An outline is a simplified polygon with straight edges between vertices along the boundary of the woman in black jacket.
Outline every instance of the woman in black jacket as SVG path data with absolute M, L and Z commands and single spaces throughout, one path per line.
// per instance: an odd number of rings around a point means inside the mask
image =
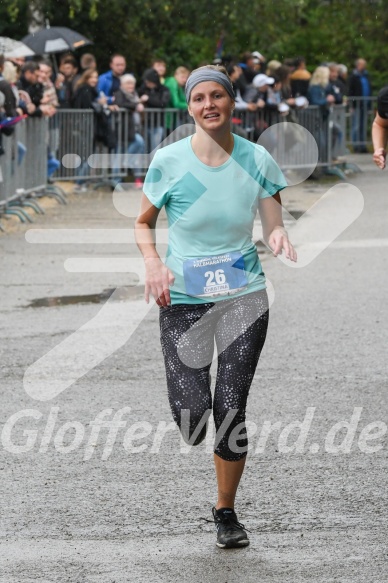
M 99 100 L 97 91 L 98 79 L 98 75 L 97 71 L 88 68 L 80 78 L 75 86 L 75 92 L 73 98 L 73 107 L 76 109 L 91 109 L 96 102 L 102 105 L 108 101 L 102 97 Z
M 81 77 L 75 87 L 75 92 L 73 100 L 73 108 L 78 109 L 93 109 L 95 113 L 95 119 L 94 134 L 95 140 L 103 143 L 110 150 L 115 148 L 116 143 L 110 120 L 110 109 L 107 103 L 107 97 L 103 94 L 99 95 L 97 90 L 98 80 L 98 71 L 89 68 Z
M 79 169 L 78 174 L 85 177 L 88 173 L 88 166 L 86 158 L 95 151 L 95 143 L 99 142 L 106 146 L 110 151 L 114 150 L 116 143 L 110 117 L 110 111 L 107 102 L 107 97 L 101 93 L 100 97 L 97 90 L 98 80 L 98 71 L 91 69 L 87 69 L 82 75 L 76 85 L 73 100 L 73 109 L 94 109 L 94 130 L 93 152 L 89 152 L 85 153 L 83 163 Z M 85 180 L 77 180 L 76 191 L 86 191 Z

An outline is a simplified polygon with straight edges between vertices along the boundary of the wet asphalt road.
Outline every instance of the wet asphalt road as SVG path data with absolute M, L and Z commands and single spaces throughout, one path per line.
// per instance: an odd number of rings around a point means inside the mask
M 157 428 L 171 424 L 158 331 L 158 308 L 147 310 L 136 289 L 107 306 L 106 295 L 101 303 L 81 302 L 26 308 L 36 299 L 98 294 L 137 282 L 130 273 L 92 273 L 65 271 L 64 262 L 70 258 L 121 260 L 136 255 L 134 246 L 126 243 L 75 243 L 79 234 L 67 234 L 71 242 L 36 244 L 26 242 L 27 229 L 131 229 L 137 208 L 138 192 L 125 192 L 128 218 L 114 209 L 111 192 L 103 191 L 71 196 L 67 207 L 51 204 L 45 216 L 36 218 L 33 226 L 17 226 L 0 237 L 1 269 L 1 411 L 2 441 L 0 463 L 1 522 L 0 527 L 0 582 L 5 583 L 41 581 L 82 583 L 167 582 L 210 583 L 387 582 L 387 530 L 387 400 L 388 280 L 387 195 L 388 173 L 376 170 L 365 156 L 356 157 L 365 172 L 348 178 L 363 194 L 365 206 L 361 215 L 330 247 L 304 269 L 291 269 L 265 254 L 263 268 L 276 289 L 268 335 L 249 397 L 247 418 L 257 426 L 236 502 L 237 515 L 250 531 L 251 544 L 246 549 L 223 551 L 215 546 L 215 527 L 207 522 L 216 499 L 211 440 L 184 453 L 177 431 L 170 427 L 158 445 Z M 297 210 L 306 210 L 331 184 L 306 183 L 284 195 L 285 204 Z M 286 451 L 297 440 L 298 430 L 290 431 L 287 443 L 278 436 L 287 425 L 307 417 L 312 420 L 302 452 Z M 86 345 L 98 346 L 95 366 L 85 372 L 82 368 Z M 95 420 L 102 413 L 109 422 L 116 413 L 115 428 L 101 427 L 97 433 Z M 263 430 L 269 423 L 276 424 L 263 447 Z M 348 431 L 340 428 L 332 440 L 336 422 L 349 421 Z M 38 400 L 37 386 L 44 387 L 45 400 Z M 347 434 L 347 453 L 339 448 Z M 62 388 L 79 374 L 79 378 L 60 393 Z

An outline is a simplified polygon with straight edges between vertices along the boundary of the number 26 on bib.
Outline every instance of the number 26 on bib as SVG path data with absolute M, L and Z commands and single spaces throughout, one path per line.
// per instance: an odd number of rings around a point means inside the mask
M 222 255 L 190 259 L 183 262 L 183 271 L 186 289 L 186 294 L 197 297 L 213 297 L 221 295 L 231 295 L 246 288 L 248 283 L 245 271 L 244 258 L 240 252 L 230 252 Z

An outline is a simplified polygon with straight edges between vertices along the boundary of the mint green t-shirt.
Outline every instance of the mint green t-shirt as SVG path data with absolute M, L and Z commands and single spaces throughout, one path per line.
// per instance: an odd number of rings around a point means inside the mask
M 286 180 L 275 161 L 265 148 L 234 134 L 234 147 L 231 155 L 225 163 L 217 167 L 210 167 L 199 160 L 192 149 L 190 136 L 158 150 L 151 163 L 146 176 L 143 190 L 150 202 L 159 209 L 165 206 L 168 222 L 168 246 L 165 263 L 175 276 L 175 282 L 170 288 L 171 304 L 194 304 L 219 301 L 232 296 L 228 295 L 207 296 L 194 294 L 188 279 L 194 266 L 206 276 L 207 282 L 221 284 L 211 289 L 224 289 L 224 262 L 238 254 L 242 254 L 243 268 L 240 260 L 235 263 L 235 273 L 245 277 L 245 284 L 232 291 L 234 297 L 266 288 L 265 277 L 252 236 L 253 226 L 260 198 L 272 196 L 287 186 Z M 205 263 L 205 268 L 201 267 L 200 263 Z

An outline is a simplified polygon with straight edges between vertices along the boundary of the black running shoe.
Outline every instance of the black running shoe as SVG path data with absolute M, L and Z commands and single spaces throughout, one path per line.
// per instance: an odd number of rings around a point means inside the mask
M 249 540 L 246 533 L 244 525 L 238 522 L 236 514 L 232 508 L 221 508 L 217 510 L 213 506 L 212 511 L 217 532 L 217 540 L 216 545 L 221 548 L 236 548 L 249 545 Z

